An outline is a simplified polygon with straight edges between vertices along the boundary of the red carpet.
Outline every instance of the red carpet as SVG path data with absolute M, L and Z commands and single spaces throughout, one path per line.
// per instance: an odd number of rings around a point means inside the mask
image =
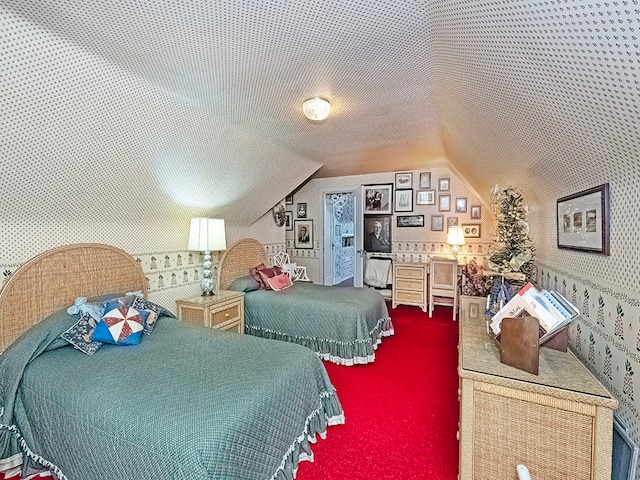
M 387 479 L 456 480 L 458 472 L 458 443 L 456 436 L 459 415 L 457 365 L 457 345 L 458 323 L 451 320 L 451 308 L 438 306 L 431 319 L 417 307 L 399 307 L 390 311 L 395 329 L 395 336 L 385 338 L 377 350 L 375 362 L 369 365 L 346 367 L 324 362 L 345 412 L 346 425 L 329 427 L 325 441 L 320 439 L 312 448 L 315 455 L 315 463 L 301 462 L 296 480 L 358 480 Z

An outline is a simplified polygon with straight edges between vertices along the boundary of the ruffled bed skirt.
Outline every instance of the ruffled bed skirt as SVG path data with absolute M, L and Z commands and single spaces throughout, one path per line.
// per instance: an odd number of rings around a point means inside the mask
M 261 327 L 245 325 L 246 333 L 259 337 L 284 341 L 301 345 L 308 347 L 323 359 L 340 365 L 351 366 L 358 364 L 365 364 L 373 362 L 375 358 L 375 350 L 385 336 L 392 336 L 394 332 L 390 316 L 379 320 L 373 330 L 369 331 L 369 339 L 357 339 L 349 342 L 295 335 Z
M 322 409 L 318 409 L 311 413 L 307 419 L 304 431 L 293 443 L 284 457 L 280 466 L 271 478 L 271 480 L 288 480 L 296 477 L 299 461 L 309 461 L 313 462 L 314 457 L 311 448 L 311 444 L 316 442 L 318 434 L 323 440 L 326 436 L 326 427 L 332 425 L 343 424 L 345 420 L 343 412 L 338 400 L 334 392 L 325 392 L 321 395 L 322 405 Z

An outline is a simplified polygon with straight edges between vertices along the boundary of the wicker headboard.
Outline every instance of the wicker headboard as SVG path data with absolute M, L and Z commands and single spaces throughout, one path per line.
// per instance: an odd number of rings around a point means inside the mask
M 56 311 L 72 305 L 77 297 L 82 296 L 89 298 L 104 294 L 131 291 L 142 291 L 147 294 L 147 283 L 141 266 L 133 257 L 124 251 L 108 245 L 98 244 L 77 244 L 55 248 L 38 255 L 19 267 L 8 279 L 0 292 L 0 352 L 4 351 L 16 338 L 29 328 Z
M 226 251 L 221 260 L 219 265 L 218 280 L 218 289 L 226 289 L 234 279 L 244 276 L 249 275 L 249 269 L 261 263 L 267 264 L 267 256 L 265 248 L 256 239 L 246 238 L 239 241 Z

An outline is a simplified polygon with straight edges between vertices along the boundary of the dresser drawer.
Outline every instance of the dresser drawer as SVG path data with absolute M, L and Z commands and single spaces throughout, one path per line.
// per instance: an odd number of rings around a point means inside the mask
M 225 306 L 216 311 L 212 311 L 210 317 L 211 321 L 210 326 L 214 327 L 218 325 L 240 319 L 241 313 L 240 306 L 240 302 L 236 302 Z
M 422 279 L 415 279 L 397 278 L 395 284 L 396 288 L 399 290 L 410 290 L 419 292 L 425 290 L 425 286 Z
M 424 302 L 424 292 L 418 291 L 414 292 L 410 291 L 404 291 L 398 290 L 394 293 L 396 293 L 395 298 L 400 304 L 405 302 L 410 303 L 414 303 L 422 305 Z
M 413 278 L 422 280 L 424 276 L 424 272 L 425 272 L 424 268 L 407 266 L 397 266 L 396 271 L 396 276 L 398 277 Z

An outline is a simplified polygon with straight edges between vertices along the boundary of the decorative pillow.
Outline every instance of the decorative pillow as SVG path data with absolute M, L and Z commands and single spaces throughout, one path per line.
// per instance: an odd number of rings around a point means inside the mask
M 61 334 L 60 337 L 73 345 L 77 349 L 89 355 L 93 354 L 104 344 L 101 342 L 91 338 L 98 321 L 89 313 L 84 313 L 76 323 L 70 328 Z
M 260 289 L 267 289 L 266 285 L 263 281 L 259 274 L 259 271 L 267 268 L 265 264 L 263 263 L 262 263 L 254 267 L 250 268 L 250 275 L 257 281 L 260 286 Z
M 258 271 L 259 274 L 267 290 L 271 289 L 267 281 L 270 278 L 283 273 L 281 267 L 275 266 L 270 268 L 266 268 Z
M 77 297 L 73 305 L 66 310 L 69 315 L 86 314 L 90 314 L 97 321 L 101 318 L 104 312 L 104 307 L 103 302 L 88 302 L 87 297 Z
M 147 334 L 151 334 L 156 322 L 160 316 L 165 315 L 166 310 L 162 307 L 141 297 L 136 297 L 131 306 L 133 308 L 139 311 L 143 311 L 149 313 L 144 323 L 143 333 Z
M 261 284 L 257 281 L 251 275 L 247 275 L 236 279 L 229 285 L 228 290 L 240 292 L 247 292 L 254 291 L 260 289 Z
M 145 323 L 148 318 L 149 313 L 144 310 L 138 310 L 132 307 L 115 303 L 106 304 L 105 313 L 92 334 L 92 339 L 97 341 L 119 345 L 135 345 L 140 342 Z
M 293 284 L 289 275 L 283 272 L 283 273 L 267 279 L 268 285 L 275 291 L 283 290 L 292 286 Z

